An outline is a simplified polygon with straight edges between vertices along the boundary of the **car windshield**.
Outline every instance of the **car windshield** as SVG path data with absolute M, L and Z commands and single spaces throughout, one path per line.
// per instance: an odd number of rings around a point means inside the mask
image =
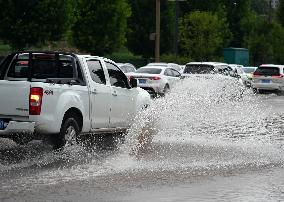
M 255 70 L 255 68 L 243 68 L 243 71 L 246 73 L 253 73 Z
M 136 69 L 135 73 L 140 73 L 155 74 L 160 74 L 162 70 L 163 69 L 155 68 L 141 68 L 137 70 Z
M 191 65 L 186 65 L 185 70 L 184 68 L 184 73 L 193 74 L 209 74 L 213 73 L 214 69 L 214 66 L 210 65 L 200 64 L 195 64 Z
M 125 73 L 127 73 L 127 67 L 125 66 L 119 66 L 121 70 Z
M 254 74 L 258 75 L 271 76 L 279 76 L 280 74 L 279 68 L 277 67 L 260 67 L 256 69 L 254 73 Z

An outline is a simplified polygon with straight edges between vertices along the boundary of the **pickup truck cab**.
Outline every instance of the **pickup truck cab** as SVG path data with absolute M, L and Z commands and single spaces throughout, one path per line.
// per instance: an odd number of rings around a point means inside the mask
M 79 134 L 90 133 L 94 134 L 124 132 L 130 127 L 136 114 L 150 103 L 150 95 L 144 90 L 137 87 L 137 81 L 133 79 L 129 81 L 125 75 L 114 62 L 108 59 L 100 57 L 88 55 L 79 55 L 71 53 L 55 52 L 15 52 L 6 57 L 2 62 L 0 66 L 0 137 L 12 138 L 16 143 L 25 143 L 33 139 L 41 139 L 45 137 L 51 137 L 53 143 L 55 148 L 60 148 L 68 144 L 73 144 Z

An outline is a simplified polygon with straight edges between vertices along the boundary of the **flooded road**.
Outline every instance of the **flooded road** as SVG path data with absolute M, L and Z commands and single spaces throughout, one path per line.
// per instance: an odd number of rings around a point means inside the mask
M 216 76 L 207 78 L 192 78 L 181 81 L 166 97 L 154 100 L 150 107 L 136 117 L 135 122 L 124 138 L 117 138 L 110 136 L 94 140 L 90 146 L 74 146 L 59 152 L 53 152 L 50 146 L 36 140 L 25 146 L 17 146 L 10 140 L 0 139 L 0 201 L 162 201 L 284 201 L 284 97 L 273 94 L 254 95 L 251 90 L 243 87 L 234 79 Z

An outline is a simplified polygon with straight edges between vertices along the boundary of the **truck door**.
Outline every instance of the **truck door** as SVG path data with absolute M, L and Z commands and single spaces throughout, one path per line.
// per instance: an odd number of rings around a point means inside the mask
M 86 61 L 90 72 L 91 78 L 89 85 L 90 85 L 90 98 L 91 104 L 90 102 L 91 112 L 91 123 L 92 129 L 104 128 L 108 128 L 109 127 L 110 119 L 110 108 L 111 102 L 110 104 L 111 96 L 111 88 L 110 86 L 106 84 L 106 80 L 105 73 L 101 64 L 100 60 L 92 59 Z
M 134 89 L 129 88 L 127 78 L 123 72 L 116 66 L 112 63 L 106 62 L 106 65 L 108 72 L 110 80 L 111 88 L 111 97 L 112 95 L 111 102 L 110 125 L 112 128 L 123 127 L 121 128 L 127 127 L 129 126 L 131 121 L 130 120 L 134 113 L 135 105 L 135 101 L 137 91 Z

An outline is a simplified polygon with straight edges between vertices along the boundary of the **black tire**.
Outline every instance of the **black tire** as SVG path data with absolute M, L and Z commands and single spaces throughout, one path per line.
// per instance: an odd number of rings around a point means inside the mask
M 253 93 L 255 94 L 259 93 L 258 92 L 257 88 L 252 88 Z
M 72 115 L 67 115 L 63 120 L 62 125 L 60 131 L 60 133 L 51 137 L 51 141 L 54 149 L 62 149 L 66 146 L 68 146 L 73 145 L 77 143 L 77 139 L 80 133 L 80 128 L 76 116 Z
M 267 91 L 259 89 L 258 89 L 258 93 L 261 94 L 263 94 Z
M 160 94 L 161 97 L 165 96 L 165 94 L 167 94 L 170 90 L 170 88 L 168 84 L 166 84 L 163 90 L 163 93 Z

